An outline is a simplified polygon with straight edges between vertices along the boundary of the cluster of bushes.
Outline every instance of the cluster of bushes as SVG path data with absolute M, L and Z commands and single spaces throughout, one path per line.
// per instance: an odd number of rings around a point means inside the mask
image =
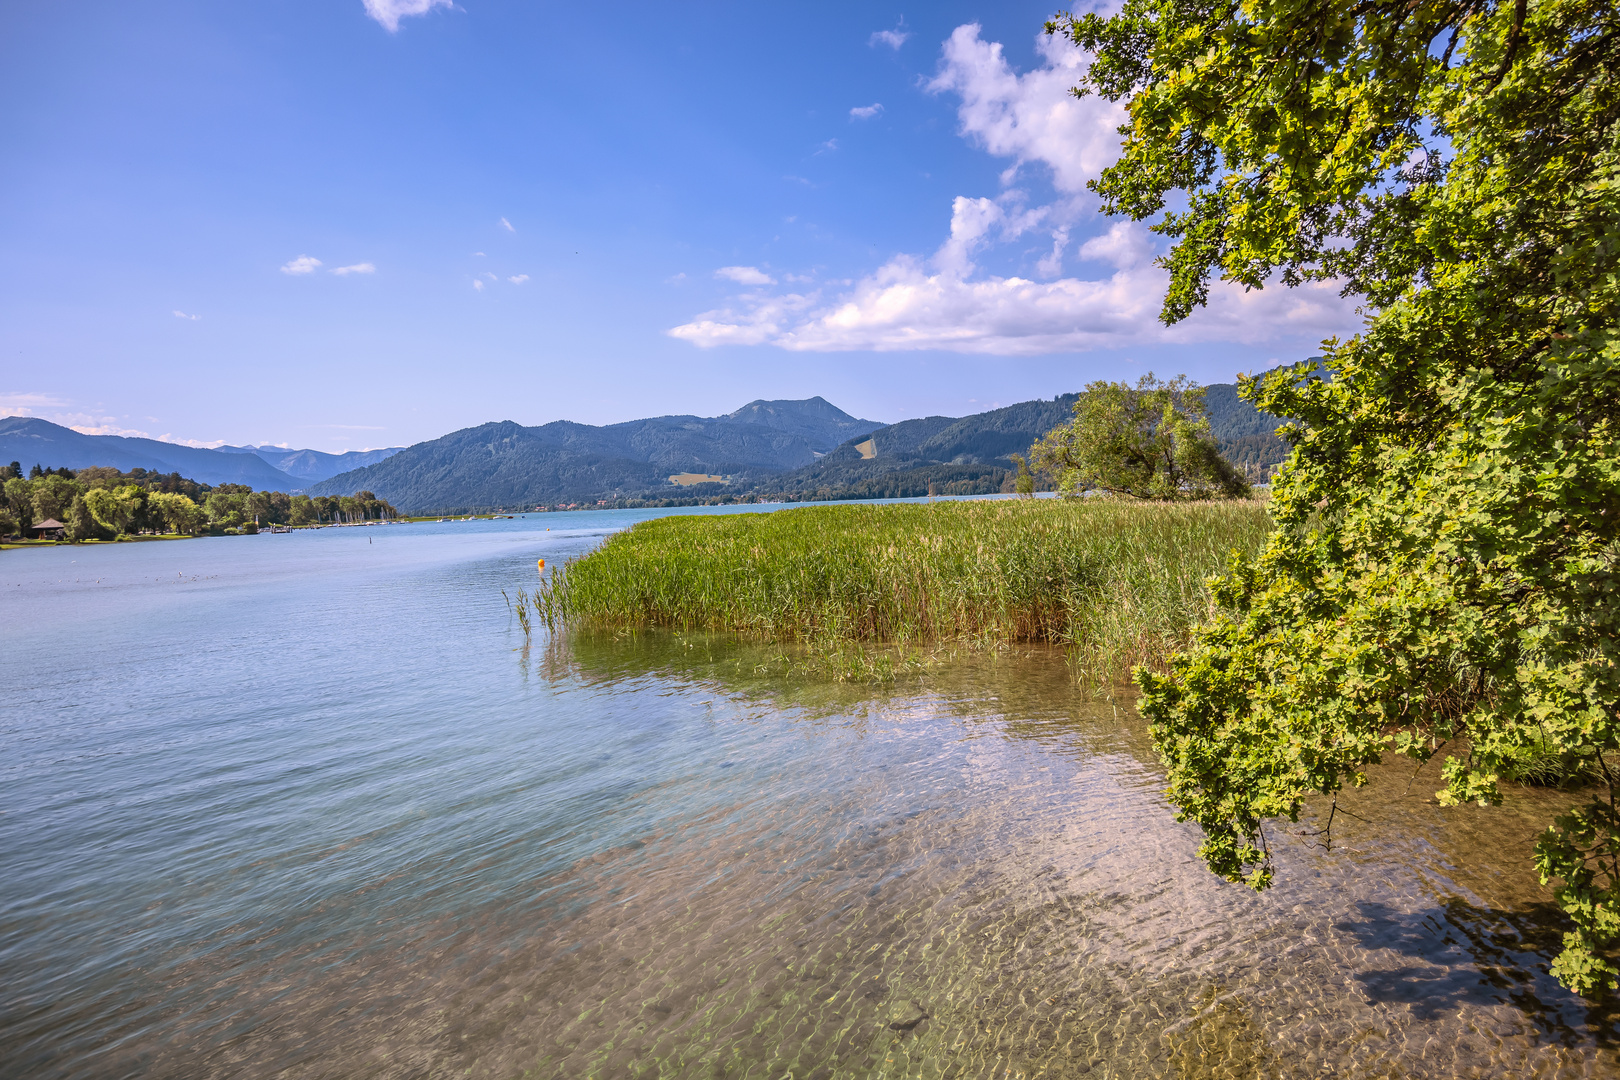
M 252 489 L 238 484 L 207 485 L 172 474 L 159 474 L 138 468 L 126 473 L 107 467 L 43 469 L 36 464 L 25 478 L 18 462 L 0 468 L 0 535 L 28 534 L 38 523 L 54 519 L 62 523 L 67 540 L 77 541 L 143 534 L 217 535 L 253 533 L 266 526 L 349 523 L 396 518 L 395 508 L 365 490 L 354 496 L 313 497 Z

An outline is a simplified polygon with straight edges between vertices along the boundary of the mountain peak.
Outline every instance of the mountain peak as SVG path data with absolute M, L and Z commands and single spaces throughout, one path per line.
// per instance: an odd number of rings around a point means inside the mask
M 859 420 L 833 405 L 819 395 L 807 399 L 755 400 L 728 414 L 725 418 L 747 423 L 766 423 L 771 426 L 763 417 L 782 416 L 811 417 L 819 420 L 839 423 L 864 424 L 869 422 Z

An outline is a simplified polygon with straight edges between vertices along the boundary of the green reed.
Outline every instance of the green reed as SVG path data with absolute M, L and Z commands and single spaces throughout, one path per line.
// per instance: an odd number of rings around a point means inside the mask
M 533 597 L 536 615 L 552 629 L 623 631 L 643 627 L 729 632 L 839 651 L 854 643 L 907 644 L 954 641 L 990 646 L 1041 641 L 1067 647 L 1083 680 L 1118 683 L 1137 662 L 1159 666 L 1211 612 L 1205 578 L 1223 569 L 1233 551 L 1256 552 L 1271 526 L 1263 502 L 1160 505 L 1097 499 L 1062 501 L 1045 499 L 914 504 L 814 506 L 770 513 L 671 517 L 645 522 L 608 539 L 600 549 L 547 576 Z

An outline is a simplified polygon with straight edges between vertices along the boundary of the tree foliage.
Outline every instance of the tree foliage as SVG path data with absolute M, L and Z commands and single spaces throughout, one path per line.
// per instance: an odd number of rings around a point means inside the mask
M 1166 501 L 1245 496 L 1250 492 L 1246 480 L 1219 455 L 1204 408 L 1204 392 L 1182 375 L 1164 383 L 1148 373 L 1135 385 L 1102 381 L 1090 383 L 1073 404 L 1073 419 L 1051 430 L 1032 446 L 1029 459 L 1036 471 L 1055 480 L 1058 490 L 1067 496 L 1093 489 L 1142 499 Z
M 137 487 L 130 485 L 119 489 L 97 488 L 87 491 L 83 496 L 86 506 L 96 522 L 116 535 L 126 532 L 142 506 L 144 493 Z
M 1277 529 L 1264 552 L 1215 582 L 1222 613 L 1166 676 L 1137 675 L 1178 808 L 1206 832 L 1202 852 L 1216 873 L 1262 887 L 1271 880 L 1263 822 L 1297 818 L 1306 797 L 1361 782 L 1363 768 L 1395 749 L 1422 761 L 1443 752 L 1441 801 L 1495 803 L 1532 745 L 1587 764 L 1605 778 L 1590 804 L 1557 819 L 1536 845 L 1536 865 L 1573 923 L 1553 971 L 1569 987 L 1596 996 L 1620 986 L 1620 818 L 1615 809 L 1620 720 L 1620 535 L 1620 335 L 1616 319 L 1620 285 L 1620 19 L 1612 5 L 1590 1 L 1274 0 L 1215 5 L 1189 0 L 1127 0 L 1117 16 L 1065 18 L 1048 27 L 1097 54 L 1079 91 L 1129 100 L 1123 157 L 1095 185 L 1108 210 L 1145 220 L 1174 241 L 1164 319 L 1181 319 L 1203 301 L 1214 276 L 1250 286 L 1332 279 L 1367 300 L 1364 332 L 1326 347 L 1327 379 L 1307 379 L 1305 364 L 1245 387 L 1259 408 L 1298 420 L 1282 431 L 1293 451 L 1273 490 Z
M 219 534 L 235 531 L 255 532 L 260 526 L 347 523 L 393 519 L 398 511 L 368 490 L 352 496 L 321 497 L 252 490 L 249 486 L 226 483 L 213 488 L 173 474 L 161 475 L 139 468 L 126 473 L 106 467 L 43 469 L 36 465 L 26 480 L 15 465 L 1 468 L 9 475 L 0 486 L 0 536 L 29 531 L 34 523 L 54 518 L 63 522 L 69 540 L 105 539 L 138 533 Z

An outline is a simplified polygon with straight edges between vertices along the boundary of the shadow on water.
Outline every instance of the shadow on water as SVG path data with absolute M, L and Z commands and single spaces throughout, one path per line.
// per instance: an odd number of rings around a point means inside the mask
M 1612 1002 L 1594 1005 L 1563 989 L 1549 974 L 1550 961 L 1560 949 L 1565 917 L 1552 902 L 1528 903 L 1512 911 L 1482 907 L 1459 896 L 1450 896 L 1431 907 L 1408 911 L 1374 899 L 1357 902 L 1355 916 L 1336 926 L 1366 949 L 1396 953 L 1404 962 L 1400 966 L 1359 972 L 1355 976 L 1370 1001 L 1407 1006 L 1418 1021 L 1434 1021 L 1469 1006 L 1487 1008 L 1510 1002 L 1546 1037 L 1571 1048 L 1591 1039 L 1608 1048 L 1615 1046 L 1616 1007 Z

